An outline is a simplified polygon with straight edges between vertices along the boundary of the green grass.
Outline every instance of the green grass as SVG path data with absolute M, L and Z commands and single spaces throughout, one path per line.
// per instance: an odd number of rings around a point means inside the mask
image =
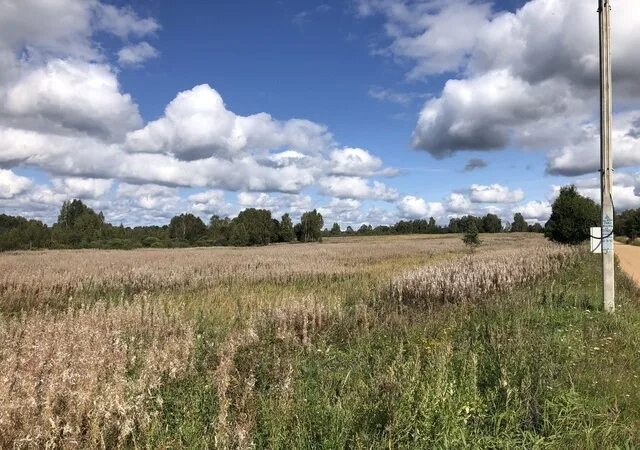
M 638 289 L 619 271 L 617 283 L 619 310 L 614 316 L 601 312 L 598 256 L 585 254 L 572 269 L 552 279 L 480 302 L 444 306 L 427 311 L 396 305 L 383 298 L 355 298 L 334 308 L 309 307 L 284 315 L 276 310 L 266 314 L 250 332 L 241 328 L 222 331 L 216 318 L 201 317 L 194 370 L 188 378 L 165 383 L 150 406 L 157 414 L 153 428 L 137 437 L 136 443 L 150 447 L 181 447 L 334 448 L 627 448 L 640 447 L 640 306 Z M 220 369 L 222 359 L 227 361 L 224 371 Z

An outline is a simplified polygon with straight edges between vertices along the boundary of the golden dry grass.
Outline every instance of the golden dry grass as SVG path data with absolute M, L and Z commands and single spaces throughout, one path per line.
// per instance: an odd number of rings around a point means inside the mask
M 338 306 L 347 299 L 366 300 L 368 296 L 378 296 L 389 286 L 405 299 L 409 292 L 421 301 L 441 301 L 439 296 L 453 285 L 470 294 L 478 282 L 484 295 L 511 269 L 527 272 L 517 280 L 520 284 L 558 269 L 558 255 L 569 255 L 569 250 L 545 244 L 540 236 L 530 235 L 483 236 L 485 246 L 470 257 L 457 236 L 330 239 L 326 244 L 286 245 L 241 249 L 226 248 L 166 250 L 17 252 L 0 256 L 0 342 L 0 447 L 36 448 L 117 447 L 136 445 L 135 438 L 154 424 L 154 414 L 162 400 L 156 391 L 164 382 L 189 377 L 197 345 L 217 346 L 217 355 L 210 377 L 217 393 L 217 413 L 210 420 L 218 447 L 249 446 L 249 435 L 256 419 L 250 408 L 254 381 L 252 373 L 238 373 L 234 362 L 238 349 L 248 347 L 259 338 L 256 331 L 266 322 L 276 329 L 276 340 L 308 348 L 313 335 L 342 313 Z M 203 320 L 215 325 L 221 339 L 201 342 L 197 323 Z M 282 361 L 281 395 L 287 395 L 291 372 Z M 364 303 L 356 319 L 367 327 L 369 313 Z
M 131 304 L 112 307 L 107 303 L 54 315 L 47 312 L 36 312 L 25 318 L 3 321 L 0 331 L 0 448 L 71 448 L 80 446 L 103 447 L 120 446 L 130 441 L 134 430 L 147 427 L 153 419 L 147 412 L 151 394 L 163 380 L 182 376 L 188 371 L 195 341 L 192 323 L 175 305 L 158 305 L 140 300 Z
M 54 301 L 66 306 L 70 297 L 87 294 L 92 298 L 116 294 L 126 296 L 142 292 L 180 292 L 221 287 L 236 284 L 274 283 L 282 285 L 298 281 L 308 282 L 344 279 L 364 273 L 389 276 L 404 268 L 417 266 L 448 254 L 459 254 L 465 249 L 457 235 L 442 236 L 398 236 L 382 238 L 333 238 L 322 244 L 279 245 L 257 248 L 148 249 L 129 251 L 107 250 L 62 250 L 0 253 L 0 311 L 28 309 L 41 305 L 48 306 Z M 489 235 L 484 238 L 486 251 L 517 246 L 530 247 L 541 241 L 540 236 L 523 234 L 519 235 Z

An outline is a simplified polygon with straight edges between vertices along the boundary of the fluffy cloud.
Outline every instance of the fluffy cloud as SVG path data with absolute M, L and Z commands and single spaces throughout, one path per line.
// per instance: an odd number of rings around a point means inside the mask
M 119 85 L 114 73 L 105 65 L 56 59 L 45 65 L 26 72 L 21 79 L 7 89 L 5 94 L 3 112 L 29 129 L 35 128 L 56 134 L 73 132 L 113 139 L 122 138 L 127 131 L 139 127 L 142 122 L 136 106 L 129 95 L 120 93 Z
M 470 213 L 472 206 L 470 200 L 464 195 L 460 193 L 451 193 L 447 200 L 447 211 L 456 214 L 466 214 Z
M 240 192 L 238 204 L 294 213 L 311 208 L 311 198 L 303 191 L 317 184 L 321 192 L 342 199 L 329 206 L 342 213 L 359 199 L 396 200 L 398 191 L 369 177 L 395 175 L 397 171 L 385 167 L 381 160 L 362 148 L 339 148 L 326 126 L 303 119 L 278 120 L 266 113 L 242 116 L 228 109 L 219 93 L 206 84 L 177 94 L 160 118 L 145 124 L 132 97 L 121 88 L 113 56 L 104 52 L 104 33 L 108 34 L 109 45 L 125 46 L 116 54 L 120 66 L 137 65 L 159 54 L 148 42 L 161 27 L 154 19 L 140 17 L 132 8 L 115 6 L 99 0 L 8 0 L 0 3 L 0 166 L 2 170 L 18 167 L 38 168 L 52 179 L 39 186 L 9 171 L 2 171 L 2 208 L 27 215 L 36 210 L 44 217 L 54 217 L 60 202 L 75 196 L 104 211 L 110 220 L 137 223 L 161 219 L 188 210 L 204 215 L 234 213 L 222 191 Z M 202 192 L 182 195 L 181 188 L 199 188 Z
M 159 185 L 150 184 L 138 185 L 134 185 L 126 183 L 119 183 L 117 195 L 122 199 L 126 199 L 133 203 L 136 207 L 148 210 L 163 210 L 172 209 L 181 201 L 177 189 Z
M 524 193 L 521 189 L 511 190 L 507 187 L 499 184 L 485 185 L 481 185 L 473 184 L 470 189 L 470 198 L 472 202 L 479 203 L 511 203 L 518 202 L 524 199 Z
M 230 204 L 226 202 L 224 191 L 218 190 L 209 190 L 188 196 L 188 200 L 193 204 L 191 206 L 192 210 L 200 214 L 226 216 L 231 212 L 232 208 Z
M 265 150 L 286 147 L 303 152 L 317 152 L 323 150 L 333 140 L 325 127 L 306 120 L 294 119 L 284 122 L 275 121 L 270 115 L 263 113 L 250 116 L 239 116 L 227 110 L 219 93 L 207 85 L 199 85 L 188 91 L 181 92 L 166 108 L 164 117 L 150 123 L 142 129 L 130 133 L 127 138 L 128 148 L 134 152 L 167 153 L 184 160 L 195 160 L 215 156 L 229 158 L 243 153 L 249 150 Z
M 333 223 L 340 223 L 343 227 L 350 226 L 356 228 L 363 224 L 370 224 L 374 226 L 382 224 L 389 225 L 398 222 L 398 217 L 396 213 L 387 209 L 378 207 L 365 208 L 360 201 L 353 199 L 345 199 L 333 198 L 329 203 L 319 208 L 318 211 L 324 217 L 325 228 L 330 228 Z
M 547 164 L 547 172 L 553 174 L 571 176 L 597 172 L 600 166 L 600 133 L 599 126 L 589 123 L 581 125 L 571 142 L 559 149 L 549 154 Z M 640 111 L 619 113 L 613 122 L 612 138 L 614 153 L 614 167 L 636 166 L 640 165 Z
M 330 176 L 320 180 L 319 183 L 321 193 L 339 198 L 368 199 L 391 201 L 397 199 L 399 195 L 397 190 L 391 188 L 380 182 L 375 181 L 371 184 L 365 179 L 359 177 L 337 176 Z
M 159 56 L 159 52 L 147 42 L 141 42 L 141 43 L 125 46 L 118 53 L 118 63 L 122 66 L 138 66 L 150 59 L 156 58 Z
M 123 39 L 133 36 L 140 37 L 154 33 L 160 29 L 160 25 L 152 18 L 141 18 L 130 8 L 120 8 L 99 2 L 95 0 L 87 2 L 93 6 L 95 27 L 98 30 L 105 31 L 115 35 Z
M 640 175 L 620 172 L 621 173 L 614 173 L 612 194 L 616 211 L 620 212 L 628 209 L 640 207 Z M 601 195 L 600 190 L 600 180 L 598 176 L 592 177 L 580 178 L 574 183 L 579 193 L 592 199 L 599 204 Z M 554 186 L 554 190 L 552 196 L 555 199 L 559 193 L 560 186 Z
M 243 208 L 258 208 L 271 210 L 276 217 L 288 213 L 295 217 L 299 217 L 303 212 L 314 208 L 314 202 L 310 196 L 302 194 L 284 194 L 272 195 L 264 193 L 239 192 L 237 196 L 238 205 Z
M 507 69 L 489 72 L 476 78 L 460 80 L 449 80 L 445 85 L 442 95 L 427 102 L 421 112 L 413 137 L 413 146 L 427 150 L 435 157 L 440 158 L 448 156 L 459 150 L 493 150 L 503 148 L 515 139 L 520 145 L 541 146 L 554 141 L 557 136 L 546 127 L 547 119 L 577 109 L 574 93 L 563 84 L 552 80 L 531 87 L 526 81 L 513 76 Z
M 0 169 L 0 198 L 5 199 L 10 199 L 27 190 L 32 184 L 30 179 L 28 178 L 17 175 L 10 170 L 6 170 Z
M 518 207 L 513 210 L 514 213 L 521 213 L 525 219 L 529 222 L 539 222 L 544 224 L 549 218 L 551 214 L 551 203 L 544 201 L 531 201 L 526 204 L 522 206 Z
M 409 74 L 411 78 L 457 70 L 463 66 L 477 38 L 477 31 L 484 26 L 490 15 L 490 5 L 463 1 L 439 2 L 409 2 L 389 0 L 358 0 L 359 13 L 366 16 L 379 12 L 385 15 L 388 20 L 386 30 L 393 43 L 385 51 L 399 58 L 412 60 L 416 64 Z M 437 8 L 439 4 L 444 6 Z
M 333 174 L 344 176 L 357 176 L 366 177 L 374 175 L 394 175 L 398 172 L 392 168 L 383 169 L 383 164 L 382 160 L 372 155 L 366 150 L 358 148 L 344 148 L 346 149 L 332 151 L 330 156 L 331 170 Z
M 64 192 L 69 198 L 92 199 L 100 198 L 110 191 L 113 183 L 113 180 L 67 177 L 69 178 L 54 179 L 52 183 L 54 189 L 60 192 Z
M 398 210 L 401 217 L 411 219 L 427 219 L 431 217 L 438 218 L 444 215 L 445 209 L 442 203 L 438 202 L 427 202 L 422 198 L 411 196 L 405 196 L 397 203 Z
M 100 55 L 91 37 L 95 31 L 104 31 L 124 39 L 131 36 L 138 37 L 152 33 L 160 29 L 158 24 L 154 19 L 138 17 L 133 10 L 105 4 L 97 0 L 3 0 L 0 4 L 0 46 L 6 46 L 15 50 L 27 47 L 32 52 L 48 52 L 61 53 L 75 57 L 95 58 Z
M 548 172 L 572 175 L 583 173 L 594 168 L 592 152 L 598 125 L 598 39 L 597 16 L 593 4 L 580 0 L 530 0 L 515 12 L 492 11 L 490 3 L 466 0 L 414 2 L 407 0 L 358 0 L 359 12 L 364 15 L 383 14 L 390 44 L 384 50 L 387 54 L 412 62 L 410 77 L 421 77 L 442 73 L 451 73 L 455 76 L 447 82 L 439 96 L 427 101 L 421 112 L 413 136 L 413 145 L 441 159 L 461 150 L 489 150 L 515 147 L 551 150 Z M 640 39 L 640 11 L 633 0 L 619 0 L 613 4 L 613 69 L 616 100 L 619 110 L 637 111 L 640 92 L 637 81 L 640 71 L 640 54 L 633 44 Z M 637 165 L 637 158 L 627 148 L 637 148 L 633 129 L 622 111 L 615 116 L 614 123 L 620 122 L 617 145 L 623 147 L 618 162 L 622 165 Z

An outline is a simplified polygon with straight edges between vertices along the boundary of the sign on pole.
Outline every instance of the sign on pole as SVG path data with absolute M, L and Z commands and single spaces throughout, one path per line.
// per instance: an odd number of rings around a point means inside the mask
M 590 227 L 590 234 L 591 238 L 590 241 L 591 253 L 602 253 L 601 227 Z

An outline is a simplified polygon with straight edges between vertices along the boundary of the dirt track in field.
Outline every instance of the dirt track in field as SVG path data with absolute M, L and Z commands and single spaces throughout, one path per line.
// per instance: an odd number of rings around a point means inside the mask
M 618 257 L 621 267 L 636 283 L 640 285 L 640 247 L 616 243 L 615 248 L 615 252 Z

